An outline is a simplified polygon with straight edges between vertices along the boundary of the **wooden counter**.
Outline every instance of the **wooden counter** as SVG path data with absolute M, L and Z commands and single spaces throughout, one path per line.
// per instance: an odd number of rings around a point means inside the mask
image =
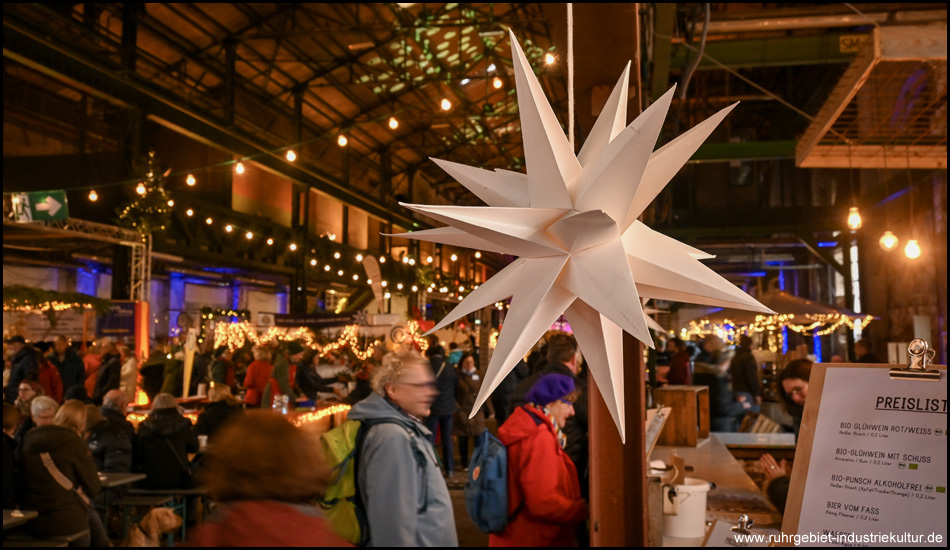
M 707 522 L 716 519 L 734 524 L 742 513 L 748 514 L 760 526 L 780 524 L 781 516 L 769 502 L 759 488 L 746 473 L 724 444 L 718 438 L 714 433 L 708 438 L 703 440 L 695 447 L 683 447 L 657 446 L 651 456 L 651 460 L 661 460 L 668 464 L 673 450 L 681 457 L 685 459 L 687 477 L 702 479 L 716 484 L 707 495 Z M 702 543 L 702 539 L 683 539 L 664 537 L 664 545 L 697 546 Z

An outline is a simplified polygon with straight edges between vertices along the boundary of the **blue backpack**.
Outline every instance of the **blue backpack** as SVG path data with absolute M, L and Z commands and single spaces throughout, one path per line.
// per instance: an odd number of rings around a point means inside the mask
M 509 515 L 507 452 L 506 446 L 486 429 L 479 437 L 480 441 L 474 452 L 469 465 L 469 478 L 465 488 L 466 509 L 470 517 L 480 531 L 487 533 L 502 533 L 510 521 L 518 515 L 524 506 L 524 502 L 520 502 L 513 514 Z M 525 409 L 537 426 L 544 421 L 534 413 Z
M 479 436 L 481 441 L 475 449 L 469 465 L 469 478 L 465 488 L 466 510 L 478 529 L 487 533 L 500 533 L 506 529 L 509 520 L 508 507 L 508 485 L 507 448 L 486 430 Z

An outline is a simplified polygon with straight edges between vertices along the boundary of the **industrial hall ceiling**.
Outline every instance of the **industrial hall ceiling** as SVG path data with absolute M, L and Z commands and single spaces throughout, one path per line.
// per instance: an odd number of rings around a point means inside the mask
M 857 202 L 873 216 L 895 206 L 894 193 L 919 186 L 946 169 L 946 4 L 578 4 L 569 23 L 566 4 L 530 3 L 340 3 L 4 4 L 4 192 L 58 188 L 82 190 L 70 204 L 82 202 L 89 188 L 130 178 L 132 158 L 154 147 L 163 159 L 177 155 L 154 146 L 143 126 L 184 137 L 225 156 L 226 162 L 244 158 L 300 188 L 312 188 L 404 229 L 433 225 L 398 205 L 399 201 L 475 205 L 482 203 L 430 161 L 434 157 L 483 168 L 525 171 L 508 31 L 516 35 L 565 129 L 569 110 L 568 30 L 572 31 L 576 134 L 579 145 L 628 60 L 634 59 L 629 110 L 636 113 L 675 84 L 679 86 L 658 147 L 728 104 L 741 103 L 647 212 L 646 223 L 719 256 L 709 265 L 744 285 L 770 266 L 836 262 L 819 245 L 841 234 L 848 207 Z M 27 253 L 8 246 L 5 226 L 4 256 Z

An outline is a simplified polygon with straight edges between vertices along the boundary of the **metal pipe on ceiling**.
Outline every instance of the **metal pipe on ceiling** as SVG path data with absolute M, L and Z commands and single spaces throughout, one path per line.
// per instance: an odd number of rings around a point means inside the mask
M 903 23 L 920 22 L 932 22 L 947 19 L 947 10 L 914 10 L 916 11 L 886 12 L 880 12 L 861 14 L 845 14 L 821 16 L 778 17 L 763 19 L 712 21 L 709 25 L 709 32 L 713 34 L 783 30 L 828 28 L 869 25 L 878 25 L 893 20 Z M 697 27 L 697 33 L 703 28 L 701 22 Z

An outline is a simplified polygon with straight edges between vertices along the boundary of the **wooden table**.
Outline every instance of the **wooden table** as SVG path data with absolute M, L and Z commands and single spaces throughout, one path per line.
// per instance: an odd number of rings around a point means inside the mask
M 129 485 L 138 481 L 146 479 L 146 474 L 140 473 L 107 473 L 99 472 L 99 478 L 103 491 L 103 504 L 107 514 L 110 508 L 111 500 L 111 489 L 115 489 L 124 486 Z
M 18 510 L 18 514 L 14 515 L 15 510 L 3 509 L 3 530 L 5 531 L 11 528 L 24 524 L 28 521 L 37 517 L 38 516 L 38 512 L 30 510 Z
M 657 446 L 651 456 L 652 460 L 661 460 L 669 464 L 671 455 L 674 448 L 680 457 L 684 458 L 687 471 L 686 476 L 705 480 L 715 484 L 715 488 L 711 489 L 707 495 L 707 521 L 717 519 L 734 524 L 741 513 L 746 513 L 759 525 L 775 524 L 781 521 L 781 517 L 715 433 L 708 438 L 703 440 L 695 447 L 683 447 Z M 664 536 L 664 545 L 697 546 L 702 543 L 702 538 L 694 539 L 683 539 Z

